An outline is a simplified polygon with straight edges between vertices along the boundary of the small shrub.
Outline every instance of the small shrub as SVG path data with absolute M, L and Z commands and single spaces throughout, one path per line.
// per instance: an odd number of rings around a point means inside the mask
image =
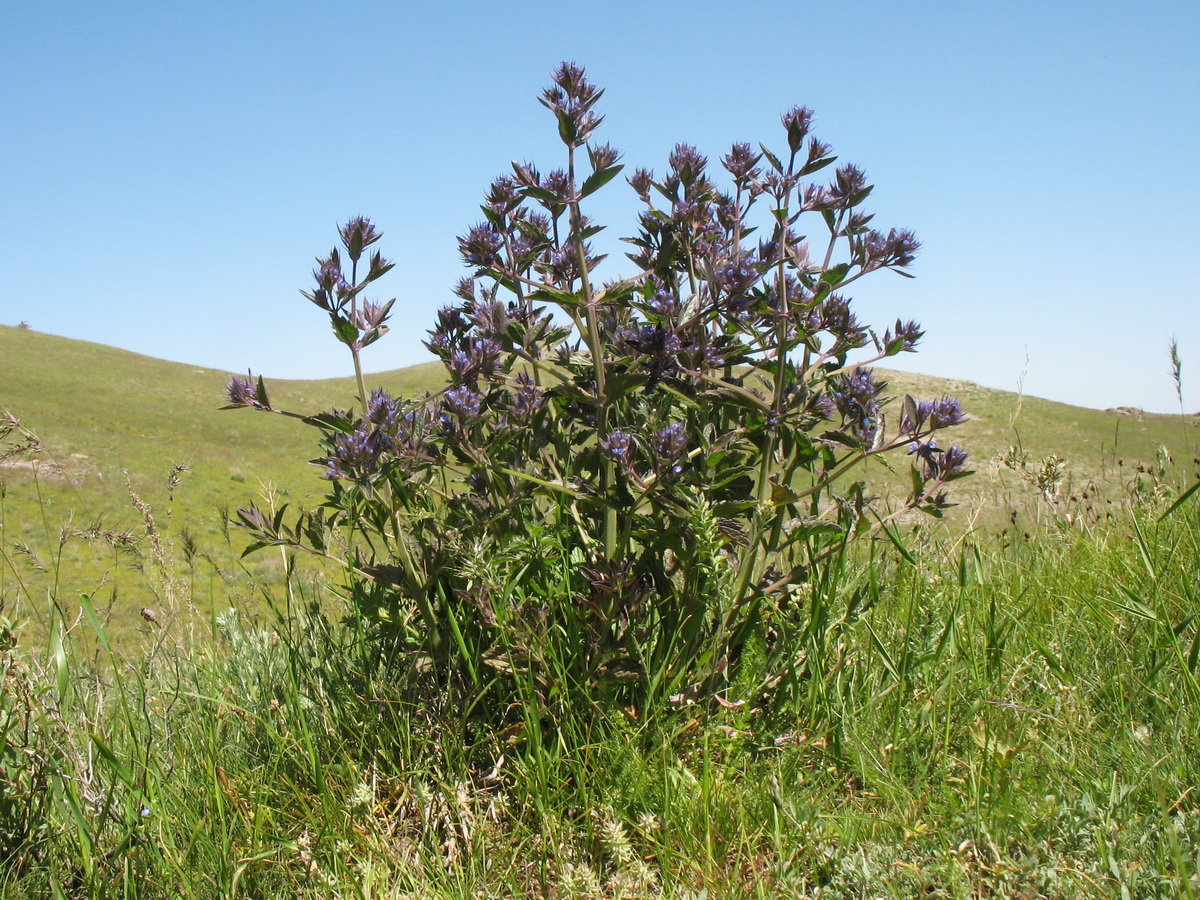
M 811 135 L 812 111 L 800 106 L 781 116 L 787 142 L 780 153 L 736 143 L 717 166 L 688 144 L 676 146 L 662 175 L 638 168 L 626 179 L 643 203 L 624 274 L 602 278 L 604 256 L 592 243 L 603 229 L 584 213 L 585 202 L 624 172 L 618 151 L 597 141 L 599 91 L 576 65 L 562 64 L 539 100 L 553 116 L 564 147 L 563 167 L 544 172 L 520 162 L 488 188 L 480 220 L 458 242 L 468 273 L 428 334 L 427 347 L 446 365 L 447 385 L 435 395 L 403 400 L 365 386 L 360 352 L 385 334 L 392 303 L 369 300 L 365 292 L 393 266 L 373 247 L 382 236 L 370 219 L 356 218 L 340 229 L 341 247 L 318 259 L 308 299 L 323 310 L 353 358 L 359 395 L 356 410 L 294 415 L 319 429 L 329 493 L 324 508 L 295 516 L 248 507 L 237 514 L 258 547 L 283 544 L 336 560 L 348 574 L 355 612 L 373 623 L 380 644 L 426 657 L 439 678 L 485 692 L 496 711 L 520 699 L 528 728 L 617 705 L 639 717 L 685 702 L 708 703 L 737 678 L 758 696 L 782 698 L 809 640 L 822 640 L 831 620 L 799 596 L 833 589 L 827 575 L 850 541 L 887 528 L 897 516 L 917 508 L 938 516 L 946 503 L 943 485 L 965 473 L 966 453 L 937 445 L 932 434 L 965 419 L 957 400 L 904 398 L 888 422 L 886 388 L 865 365 L 914 349 L 923 332 L 915 322 L 898 321 L 880 336 L 856 319 L 846 288 L 873 271 L 907 269 L 920 244 L 907 229 L 875 230 L 863 205 L 873 189 L 856 165 L 839 165 L 827 184 L 813 178 L 836 161 L 829 146 Z M 854 473 L 865 461 L 897 451 L 910 456 L 911 492 L 898 509 L 878 512 Z M 276 413 L 262 378 L 232 378 L 228 405 Z M 801 234 L 816 228 L 828 235 L 819 247 Z

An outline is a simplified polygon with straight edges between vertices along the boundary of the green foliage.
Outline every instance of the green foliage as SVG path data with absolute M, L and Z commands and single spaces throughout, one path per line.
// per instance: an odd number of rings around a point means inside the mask
M 439 393 L 405 401 L 366 389 L 359 352 L 385 332 L 390 303 L 374 303 L 365 291 L 392 266 L 376 251 L 367 264 L 361 252 L 382 236 L 368 219 L 354 219 L 341 230 L 342 247 L 318 259 L 309 300 L 329 315 L 336 337 L 353 353 L 359 411 L 300 416 L 271 400 L 261 378 L 232 379 L 228 405 L 298 417 L 320 429 L 326 477 L 334 483 L 321 511 L 239 510 L 256 548 L 285 545 L 342 565 L 357 612 L 375 626 L 382 646 L 428 657 L 437 679 L 467 688 L 471 706 L 501 722 L 520 707 L 529 739 L 553 721 L 552 745 L 572 744 L 561 730 L 621 708 L 640 718 L 692 704 L 715 707 L 721 692 L 749 677 L 758 702 L 770 707 L 795 686 L 800 646 L 822 646 L 840 618 L 800 599 L 834 593 L 844 548 L 914 510 L 942 514 L 945 484 L 965 473 L 966 453 L 936 446 L 931 434 L 965 420 L 957 401 L 903 399 L 889 428 L 883 382 L 847 361 L 858 350 L 867 364 L 911 350 L 923 332 L 911 321 L 877 336 L 857 321 L 842 290 L 868 273 L 908 266 L 919 244 L 907 230 L 875 231 L 861 205 L 872 189 L 854 165 L 839 166 L 829 187 L 809 178 L 834 160 L 827 145 L 808 136 L 812 111 L 799 107 L 783 115 L 789 150 L 780 156 L 736 144 L 722 162 L 732 184 L 723 191 L 694 147 L 677 146 L 661 179 L 640 168 L 628 180 L 646 205 L 628 257 L 636 274 L 604 282 L 591 241 L 603 230 L 583 213 L 583 202 L 621 171 L 616 150 L 595 141 L 599 92 L 576 66 L 564 64 L 540 99 L 555 115 L 566 165 L 544 176 L 526 162 L 492 184 L 482 209 L 484 220 L 459 241 L 472 276 L 458 285 L 458 303 L 442 310 L 426 344 L 444 363 L 448 384 Z M 911 455 L 909 495 L 889 511 L 874 510 L 864 483 L 849 476 L 867 461 L 906 447 Z M 819 252 L 798 231 L 810 220 L 829 235 Z M 806 657 L 806 678 L 828 662 L 820 653 Z
M 267 625 L 226 613 L 210 639 L 173 622 L 133 656 L 113 651 L 100 612 L 84 597 L 80 620 L 54 613 L 55 626 L 40 649 L 8 641 L 1 706 L 10 718 L 2 747 L 4 848 L 0 894 L 6 897 L 444 896 L 489 895 L 812 897 L 913 896 L 1180 897 L 1200 889 L 1200 804 L 1192 785 L 1200 759 L 1197 672 L 1200 509 L 1193 498 L 1164 518 L 1164 499 L 1082 532 L 1043 531 L 1028 541 L 976 534 L 969 542 L 907 540 L 913 564 L 894 554 L 857 554 L 803 600 L 825 606 L 824 646 L 801 637 L 807 655 L 824 654 L 786 731 L 735 683 L 715 709 L 657 722 L 627 719 L 604 734 L 574 734 L 571 755 L 485 727 L 427 678 L 428 660 L 383 658 L 373 635 L 326 620 L 301 583 L 274 589 L 279 615 Z M 22 640 L 29 632 L 17 622 L 8 633 Z

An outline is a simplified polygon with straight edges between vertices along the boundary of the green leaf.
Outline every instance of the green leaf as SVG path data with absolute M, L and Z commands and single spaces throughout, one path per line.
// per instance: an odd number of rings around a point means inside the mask
M 872 639 L 872 643 L 880 657 L 882 663 L 891 676 L 898 681 L 900 680 L 900 675 L 897 667 L 891 655 L 883 641 L 881 640 L 869 620 L 864 620 L 867 629 Z
M 117 757 L 98 735 L 92 733 L 91 741 L 101 757 L 106 761 L 113 772 L 124 785 L 131 789 L 135 789 L 135 782 L 132 773 Z
M 353 433 L 356 427 L 354 423 L 343 417 L 326 412 L 303 418 L 305 423 L 329 430 L 344 434 Z
M 100 622 L 91 599 L 87 594 L 80 594 L 80 601 L 81 607 L 89 624 L 92 628 L 104 650 L 111 654 L 112 651 L 105 630 Z
M 1102 599 L 1119 609 L 1135 617 L 1151 621 L 1158 621 L 1158 614 L 1152 607 L 1145 603 L 1126 587 L 1121 586 L 1121 590 L 1126 596 L 1126 600 L 1119 600 L 1106 597 Z
M 67 657 L 62 637 L 60 622 L 56 618 L 52 624 L 50 635 L 50 653 L 53 660 L 55 670 L 57 691 L 60 702 L 65 701 L 69 686 L 69 670 Z
M 822 281 L 828 284 L 832 287 L 838 286 L 845 278 L 852 266 L 848 263 L 842 263 L 825 270 L 820 276 Z
M 618 164 L 596 171 L 585 180 L 580 190 L 580 197 L 586 197 L 605 185 L 610 181 L 623 169 L 623 165 Z
M 853 196 L 850 200 L 850 206 L 852 207 L 857 206 L 865 200 L 873 190 L 873 186 L 867 186 L 866 188 Z
M 925 492 L 925 480 L 922 474 L 915 465 L 910 466 L 910 475 L 912 487 L 912 498 L 922 497 Z
M 554 192 L 539 186 L 526 186 L 521 189 L 522 194 L 527 198 L 550 204 L 562 204 L 561 198 Z
M 263 378 L 260 374 L 257 380 L 256 391 L 256 399 L 261 405 L 267 408 L 271 408 L 270 402 Z
M 835 156 L 823 157 L 808 163 L 800 169 L 799 175 L 806 176 L 816 172 L 834 162 L 838 158 Z
M 330 316 L 335 337 L 341 342 L 349 346 L 353 344 L 358 339 L 359 335 L 358 329 L 347 319 L 340 315 L 335 313 Z
M 556 110 L 556 114 L 558 121 L 558 128 L 560 137 L 564 143 L 569 146 L 573 146 L 577 145 L 578 139 L 578 133 L 574 121 L 568 113 L 564 110 Z
M 790 504 L 802 498 L 802 496 L 787 485 L 780 484 L 772 478 L 771 483 L 771 501 L 773 505 L 778 506 Z
M 778 172 L 783 173 L 784 169 L 778 157 L 769 150 L 764 144 L 760 143 L 760 147 L 764 155 L 768 160 L 772 167 Z
M 882 527 L 886 535 L 905 561 L 914 566 L 919 565 L 916 559 L 903 543 L 899 535 L 891 524 L 883 522 Z
M 565 310 L 577 309 L 581 303 L 581 299 L 575 294 L 546 286 L 542 286 L 530 294 L 530 298 L 536 302 L 550 302 L 556 304 Z
M 1067 675 L 1067 670 L 1062 659 L 1054 654 L 1033 634 L 1027 633 L 1026 636 L 1038 651 L 1049 667 L 1059 675 Z
M 1194 494 L 1200 489 L 1200 480 L 1196 480 L 1198 481 L 1181 494 L 1176 499 L 1166 511 L 1159 517 L 1158 521 L 1161 522 L 1173 513 L 1189 499 Z

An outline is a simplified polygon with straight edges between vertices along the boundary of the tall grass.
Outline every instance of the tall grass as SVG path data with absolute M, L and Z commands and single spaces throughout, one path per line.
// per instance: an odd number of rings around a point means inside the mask
M 535 677 L 506 731 L 483 731 L 471 709 L 454 707 L 420 656 L 392 655 L 338 613 L 338 599 L 286 566 L 283 581 L 239 586 L 269 600 L 274 615 L 263 622 L 231 610 L 208 619 L 189 598 L 196 585 L 168 559 L 146 578 L 173 579 L 177 607 L 145 624 L 143 647 L 123 650 L 109 639 L 105 595 L 62 584 L 42 598 L 22 593 L 11 566 L 3 586 L 3 689 L 0 705 L 0 897 L 527 896 L 639 897 L 1194 896 L 1200 889 L 1200 804 L 1193 784 L 1199 767 L 1200 509 L 1194 495 L 1164 516 L 1177 492 L 1137 493 L 1116 516 L 1041 530 L 949 537 L 908 530 L 841 560 L 794 598 L 809 625 L 745 649 L 768 659 L 777 640 L 802 649 L 772 689 L 789 692 L 785 712 L 773 714 L 734 684 L 717 707 L 680 700 L 676 713 L 644 724 L 633 710 L 609 710 L 605 729 L 540 739 L 593 721 L 560 719 Z M 218 547 L 204 550 L 232 573 L 233 553 Z

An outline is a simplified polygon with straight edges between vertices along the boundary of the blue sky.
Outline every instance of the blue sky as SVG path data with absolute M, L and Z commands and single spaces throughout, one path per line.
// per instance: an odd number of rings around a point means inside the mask
M 613 2 L 601 4 L 210 2 L 3 2 L 0 11 L 0 320 L 169 359 L 280 378 L 347 375 L 350 363 L 318 309 L 301 298 L 314 258 L 334 245 L 337 223 L 367 214 L 386 232 L 380 248 L 397 263 L 378 294 L 397 298 L 392 333 L 365 353 L 376 372 L 430 359 L 420 342 L 461 274 L 455 239 L 479 219 L 478 204 L 489 182 L 519 158 L 553 169 L 561 155 L 552 120 L 534 98 L 559 60 L 577 60 L 606 91 L 601 137 L 623 151 L 626 165 L 662 168 L 672 145 L 685 140 L 715 159 L 734 141 L 784 143 L 777 114 L 801 102 L 817 110 L 815 135 L 864 168 L 876 187 L 868 204 L 879 225 L 912 227 L 924 244 L 910 281 L 883 272 L 854 286 L 859 318 L 882 329 L 898 316 L 920 320 L 928 331 L 920 354 L 902 357 L 903 368 L 1014 390 L 1087 406 L 1139 405 L 1154 411 L 1179 411 L 1166 350 L 1172 335 L 1179 339 L 1186 411 L 1200 410 L 1200 258 L 1193 230 L 1200 199 L 1200 3 L 934 2 Z M 593 212 L 617 236 L 631 232 L 637 203 L 629 186 L 614 182 Z

